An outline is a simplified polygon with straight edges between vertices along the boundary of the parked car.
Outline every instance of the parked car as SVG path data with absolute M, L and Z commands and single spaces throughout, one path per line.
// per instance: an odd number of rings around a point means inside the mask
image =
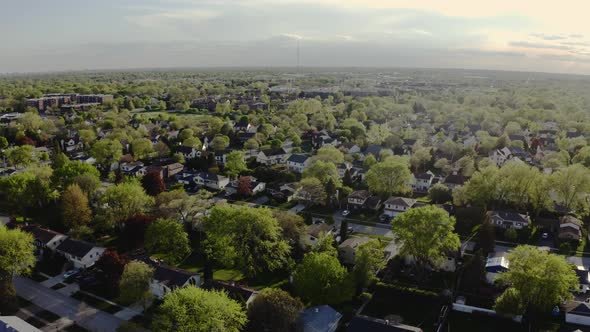
M 341 216 L 347 216 L 351 213 L 350 212 L 349 210 L 343 210 L 341 214 L 343 215 Z
M 385 223 L 391 220 L 391 217 L 390 216 L 386 214 L 382 214 L 379 218 L 382 223 Z
M 542 233 L 542 239 L 548 239 L 549 238 L 549 234 L 545 232 L 546 233 Z
M 64 273 L 63 277 L 66 279 L 70 278 L 78 274 L 81 271 L 78 269 L 73 269 Z

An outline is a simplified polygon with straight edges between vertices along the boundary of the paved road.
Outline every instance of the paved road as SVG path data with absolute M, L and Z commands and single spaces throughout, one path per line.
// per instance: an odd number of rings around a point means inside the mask
M 391 226 L 387 224 L 375 224 L 374 226 L 370 226 L 366 225 L 356 224 L 353 216 L 352 218 L 347 218 L 348 222 L 348 226 L 351 227 L 357 233 L 369 234 L 381 236 L 393 238 L 393 235 L 391 231 Z M 335 226 L 339 229 L 343 219 L 346 219 L 341 215 L 341 211 L 336 211 L 332 216 L 335 221 Z
M 124 320 L 89 306 L 84 303 L 53 290 L 24 277 L 16 276 L 14 279 L 14 284 L 17 294 L 22 297 L 38 306 L 75 322 L 79 325 L 91 331 L 100 332 L 113 332 Z

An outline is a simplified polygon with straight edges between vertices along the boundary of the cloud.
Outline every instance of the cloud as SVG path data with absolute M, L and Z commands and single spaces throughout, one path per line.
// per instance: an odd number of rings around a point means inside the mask
M 141 15 L 133 15 L 124 17 L 128 22 L 144 27 L 151 28 L 165 26 L 173 26 L 180 23 L 185 23 L 189 22 L 194 23 L 206 21 L 219 16 L 221 13 L 212 10 L 194 9 L 193 10 L 173 11 L 165 11 Z
M 552 35 L 540 33 L 532 33 L 531 36 L 539 38 L 544 40 L 551 41 L 558 40 L 562 40 L 567 39 L 567 37 L 560 35 Z
M 570 50 L 573 48 L 572 47 L 564 45 L 557 45 L 544 43 L 540 43 L 524 41 L 514 41 L 509 43 L 510 46 L 516 47 L 527 48 L 538 49 L 559 50 Z

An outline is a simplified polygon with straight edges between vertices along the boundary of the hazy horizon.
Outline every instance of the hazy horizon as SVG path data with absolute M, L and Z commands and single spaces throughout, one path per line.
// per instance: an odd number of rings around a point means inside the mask
M 409 1 L 405 0 L 278 0 L 152 0 L 144 1 L 130 0 L 81 3 L 72 0 L 26 0 L 4 4 L 0 17 L 0 28 L 7 33 L 0 35 L 0 73 L 24 73 L 99 70 L 242 67 L 267 68 L 297 66 L 297 45 L 301 51 L 299 61 L 302 67 L 381 68 L 428 68 L 536 72 L 590 75 L 590 25 L 586 24 L 585 14 L 590 8 L 590 3 L 579 0 L 571 1 L 568 6 L 552 3 L 500 0 L 482 7 L 480 3 L 461 0 L 443 2 L 432 0 Z

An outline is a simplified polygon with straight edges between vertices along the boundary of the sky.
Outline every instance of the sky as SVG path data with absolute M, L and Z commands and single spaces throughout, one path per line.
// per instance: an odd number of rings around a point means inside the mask
M 413 67 L 487 69 L 590 74 L 590 0 L 547 1 L 543 0 L 220 0 L 0 0 L 0 73 L 105 69 L 186 67 L 293 67 L 297 65 L 297 44 L 300 50 L 299 62 L 302 67 Z

